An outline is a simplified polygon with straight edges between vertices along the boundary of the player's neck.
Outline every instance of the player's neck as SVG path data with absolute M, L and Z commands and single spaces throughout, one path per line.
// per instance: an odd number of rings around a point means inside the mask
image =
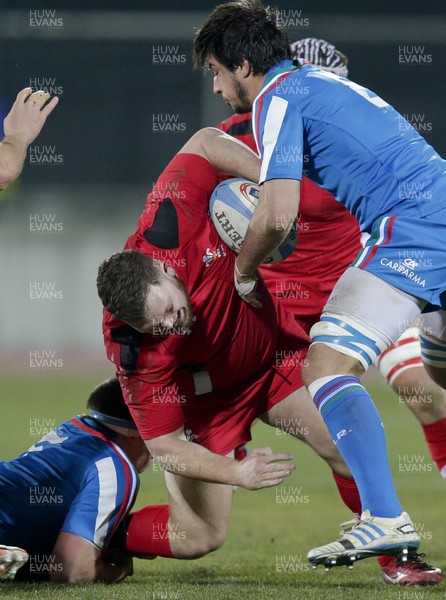
M 255 99 L 259 94 L 264 84 L 265 79 L 266 75 L 259 75 L 251 77 L 247 87 L 248 97 L 251 104 L 253 103 Z

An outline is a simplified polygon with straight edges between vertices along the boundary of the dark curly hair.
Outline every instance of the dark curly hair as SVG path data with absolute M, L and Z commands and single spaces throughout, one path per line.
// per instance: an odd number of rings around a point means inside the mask
M 250 62 L 253 75 L 263 75 L 280 61 L 291 58 L 292 54 L 290 43 L 287 32 L 278 23 L 278 15 L 277 10 L 263 6 L 259 0 L 237 0 L 218 5 L 210 15 L 197 33 L 194 43 L 194 61 L 197 68 L 205 67 L 210 55 L 214 56 L 219 62 L 232 72 L 243 64 L 244 58 Z

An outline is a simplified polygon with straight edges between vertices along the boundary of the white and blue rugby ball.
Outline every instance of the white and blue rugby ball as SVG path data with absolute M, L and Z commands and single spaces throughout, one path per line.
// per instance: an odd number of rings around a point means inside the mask
M 211 196 L 209 205 L 211 218 L 220 238 L 237 254 L 240 252 L 249 224 L 259 200 L 259 186 L 247 180 L 239 178 L 232 178 L 224 181 L 215 188 Z M 265 260 L 263 264 L 279 263 L 289 257 L 296 245 L 296 227 L 294 223 L 287 238 L 277 250 L 273 251 Z

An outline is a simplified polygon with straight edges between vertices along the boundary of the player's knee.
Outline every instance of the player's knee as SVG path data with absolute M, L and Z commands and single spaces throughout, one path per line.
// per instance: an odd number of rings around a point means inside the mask
M 381 373 L 389 384 L 398 394 L 401 382 L 406 380 L 405 372 L 412 371 L 411 379 L 417 377 L 413 372 L 414 367 L 421 367 L 422 363 L 420 345 L 418 338 L 418 331 L 416 327 L 409 327 L 399 339 L 382 353 L 378 358 L 376 364 Z
M 224 544 L 227 534 L 227 530 L 223 528 L 202 527 L 195 529 L 192 535 L 188 535 L 184 541 L 184 544 L 181 544 L 182 549 L 176 553 L 176 558 L 198 559 L 219 549 Z
M 197 154 L 201 156 L 206 157 L 208 153 L 207 151 L 210 144 L 212 144 L 216 137 L 220 136 L 222 133 L 221 131 L 215 128 L 210 127 L 206 127 L 201 129 L 194 134 L 188 141 L 182 149 L 182 152 L 188 153 Z
M 305 386 L 307 387 L 317 378 L 315 374 L 315 370 L 311 361 L 308 359 L 302 369 L 302 378 Z
M 346 315 L 323 312 L 320 321 L 311 328 L 310 335 L 313 341 L 308 354 L 308 364 L 303 370 L 304 381 L 307 386 L 317 378 L 342 373 L 360 377 L 382 351 L 386 350 L 388 343 L 374 329 Z
M 203 555 L 208 554 L 217 550 L 223 545 L 226 539 L 227 531 L 222 529 L 210 529 L 203 544 Z
M 318 379 L 334 375 L 346 374 L 360 377 L 364 374 L 364 369 L 359 361 L 353 357 L 342 353 L 342 351 L 332 348 L 324 343 L 317 343 L 310 346 L 306 362 L 302 370 L 302 375 L 303 381 L 306 387 Z

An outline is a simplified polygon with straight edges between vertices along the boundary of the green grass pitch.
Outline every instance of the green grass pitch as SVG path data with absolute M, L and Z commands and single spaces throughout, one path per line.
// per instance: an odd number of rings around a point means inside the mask
M 329 600 L 335 599 L 365 600 L 395 598 L 402 600 L 421 600 L 446 597 L 446 583 L 434 588 L 406 588 L 382 585 L 375 559 L 363 560 L 350 571 L 344 567 L 326 572 L 320 567 L 314 572 L 306 561 L 306 553 L 311 547 L 337 539 L 340 522 L 351 518 L 339 497 L 329 469 L 303 444 L 262 425 L 255 425 L 250 447 L 269 445 L 275 450 L 294 452 L 297 469 L 282 487 L 254 492 L 239 489 L 235 494 L 230 534 L 223 548 L 208 557 L 194 561 L 158 559 L 151 561 L 134 560 L 134 577 L 118 585 L 91 585 L 63 586 L 17 584 L 1 580 L 0 593 L 3 598 L 22 600 L 28 598 L 40 600 L 66 598 L 70 599 L 207 600 L 282 599 Z M 432 463 L 420 427 L 407 408 L 400 403 L 396 395 L 379 385 L 372 390 L 386 427 L 390 460 L 400 498 L 421 533 L 423 551 L 431 563 L 446 569 L 445 549 L 446 541 L 446 485 Z M 2 396 L 2 433 L 1 458 L 7 461 L 37 441 L 40 427 L 59 423 L 82 411 L 88 392 L 102 378 L 89 375 L 72 377 L 48 373 L 36 377 L 0 377 Z M 135 507 L 166 501 L 162 473 L 150 468 L 142 477 L 140 494 Z

